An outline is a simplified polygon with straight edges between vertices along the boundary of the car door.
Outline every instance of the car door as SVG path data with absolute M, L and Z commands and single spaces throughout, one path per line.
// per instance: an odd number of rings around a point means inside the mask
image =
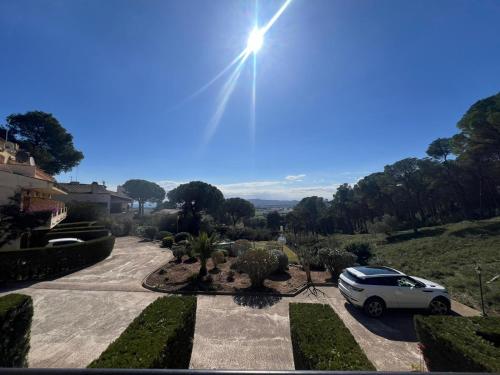
M 420 283 L 406 276 L 402 276 L 397 278 L 396 297 L 399 307 L 404 308 L 425 308 L 428 306 L 429 300 L 428 302 L 429 296 L 424 289 Z
M 397 278 L 392 276 L 383 276 L 369 279 L 369 283 L 372 289 L 371 294 L 381 297 L 385 302 L 387 308 L 399 308 L 396 291 L 397 287 Z

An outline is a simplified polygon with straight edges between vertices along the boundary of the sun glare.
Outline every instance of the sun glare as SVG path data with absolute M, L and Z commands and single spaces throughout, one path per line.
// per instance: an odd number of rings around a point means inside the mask
M 263 35 L 264 37 L 262 30 L 256 27 L 255 27 L 250 34 L 247 43 L 247 50 L 250 52 L 256 53 L 261 49 L 263 42 Z

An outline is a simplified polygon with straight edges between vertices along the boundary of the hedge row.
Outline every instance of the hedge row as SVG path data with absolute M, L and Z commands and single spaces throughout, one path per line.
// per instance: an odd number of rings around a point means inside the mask
M 31 297 L 20 294 L 10 294 L 0 298 L 0 367 L 27 367 L 27 357 L 29 349 L 29 343 L 30 331 L 33 313 L 33 305 Z
M 115 240 L 114 236 L 107 236 L 81 243 L 52 247 L 39 247 L 0 252 L 0 282 L 10 280 L 38 280 L 50 277 L 84 267 L 102 260 L 109 256 L 113 248 Z
M 58 228 L 63 228 L 80 227 L 91 226 L 96 224 L 96 221 L 80 221 L 82 222 L 63 223 L 58 224 L 57 227 Z
M 368 370 L 375 370 L 375 369 L 342 321 L 329 305 L 302 303 L 291 303 L 289 307 L 291 334 L 295 367 L 298 370 L 337 370 L 341 371 Z
M 93 225 L 91 226 L 87 226 L 69 227 L 65 227 L 61 228 L 57 227 L 53 228 L 49 233 L 61 232 L 70 232 L 85 231 L 92 230 L 105 229 L 105 227 L 101 225 Z
M 87 367 L 96 368 L 168 368 L 187 369 L 190 362 L 195 323 L 196 309 L 196 296 L 172 296 L 170 297 L 161 297 L 147 307 L 107 349 L 100 356 Z
M 60 238 L 77 238 L 86 241 L 108 236 L 109 236 L 109 230 L 105 229 L 92 229 L 95 227 L 90 227 L 83 231 L 52 231 L 46 234 L 44 238 L 44 245 L 47 244 L 48 240 Z
M 424 357 L 429 370 L 436 371 L 500 372 L 500 317 L 472 317 L 430 316 L 415 316 L 415 323 L 416 333 L 421 344 Z

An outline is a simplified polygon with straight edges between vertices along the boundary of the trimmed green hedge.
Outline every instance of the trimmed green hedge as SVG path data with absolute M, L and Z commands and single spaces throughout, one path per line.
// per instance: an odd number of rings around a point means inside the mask
M 112 344 L 100 356 L 87 367 L 96 368 L 156 368 L 187 369 L 190 362 L 196 315 L 196 296 L 172 296 L 170 297 L 161 297 L 147 307 L 142 312 Z
M 80 231 L 99 230 L 106 229 L 104 226 L 100 225 L 91 225 L 93 226 L 88 226 L 68 227 L 59 228 L 57 227 L 53 228 L 49 233 L 63 232 L 76 232 Z
M 114 236 L 107 236 L 96 239 L 74 244 L 52 247 L 39 247 L 0 252 L 0 281 L 15 280 L 38 280 L 54 276 L 93 264 L 106 258 L 111 252 L 113 248 L 115 240 Z
M 45 235 L 43 245 L 47 244 L 48 240 L 60 238 L 77 238 L 86 241 L 108 236 L 110 235 L 109 230 L 105 229 L 92 229 L 95 227 L 91 227 L 83 231 L 60 231 L 56 232 L 52 231 Z
M 33 313 L 33 304 L 30 296 L 19 294 L 10 294 L 0 298 L 0 367 L 27 367 L 27 357 L 29 349 L 30 332 Z
M 376 370 L 363 352 L 346 326 L 329 305 L 302 303 L 291 303 L 289 307 L 291 334 L 295 367 L 298 370 L 336 370 L 343 371 L 366 370 Z
M 96 224 L 98 222 L 94 221 L 80 221 L 82 222 L 63 223 L 58 224 L 56 227 L 57 228 L 67 228 L 78 227 L 91 226 Z
M 500 317 L 471 317 L 433 316 L 415 316 L 415 323 L 416 332 L 421 345 L 424 357 L 429 370 L 434 371 L 500 372 Z

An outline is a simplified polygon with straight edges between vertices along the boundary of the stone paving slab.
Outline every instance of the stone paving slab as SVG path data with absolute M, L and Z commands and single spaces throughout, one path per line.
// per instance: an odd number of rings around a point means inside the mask
M 285 370 L 294 369 L 288 314 L 288 300 L 271 300 L 274 305 L 261 308 L 248 306 L 255 306 L 256 299 L 251 299 L 247 302 L 240 300 L 238 305 L 232 296 L 203 296 L 199 295 L 198 301 L 195 334 L 190 369 L 237 369 L 260 370 Z

